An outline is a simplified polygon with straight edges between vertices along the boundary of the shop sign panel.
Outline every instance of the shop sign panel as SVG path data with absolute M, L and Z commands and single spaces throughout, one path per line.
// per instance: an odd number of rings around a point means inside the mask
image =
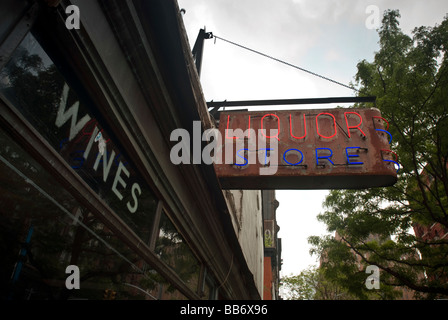
M 225 112 L 220 113 L 219 132 L 222 138 L 214 156 L 214 165 L 222 187 L 226 189 L 344 189 L 377 187 L 393 185 L 397 180 L 399 165 L 396 153 L 391 150 L 392 135 L 388 131 L 388 121 L 382 117 L 380 111 L 375 108 L 356 109 L 348 108 L 337 108 L 333 109 L 316 109 L 287 111 Z

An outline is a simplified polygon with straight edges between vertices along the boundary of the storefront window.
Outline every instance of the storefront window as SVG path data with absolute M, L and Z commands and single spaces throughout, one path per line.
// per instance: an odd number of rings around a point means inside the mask
M 7 299 L 186 299 L 183 295 L 131 250 L 123 239 L 119 238 L 81 204 L 24 150 L 10 138 L 6 132 L 0 130 L 0 238 L 0 252 L 3 261 L 0 265 L 0 296 Z M 200 270 L 200 264 L 185 241 L 164 212 L 157 212 L 159 200 L 139 173 L 131 159 L 125 154 L 118 138 L 109 128 L 90 100 L 83 95 L 78 95 L 70 86 L 60 72 L 60 67 L 56 66 L 31 33 L 29 32 L 0 73 L 0 97 L 19 111 L 24 117 L 64 160 L 117 215 L 145 242 L 149 244 L 156 240 L 155 253 L 176 272 L 192 291 L 197 292 Z M 65 268 L 70 265 L 76 266 L 80 272 L 80 289 L 67 289 L 66 282 L 68 275 Z M 160 226 L 154 225 L 160 215 Z
M 128 158 L 124 154 L 116 137 L 110 134 L 105 130 L 101 121 L 94 116 L 95 107 L 88 102 L 81 100 L 65 81 L 55 65 L 31 33 L 24 39 L 0 74 L 0 93 L 15 106 L 64 159 L 90 186 L 144 241 L 149 242 L 158 200 Z
M 156 292 L 162 282 L 161 277 L 135 254 L 115 235 L 91 213 L 82 206 L 37 163 L 4 132 L 0 129 L 0 255 L 2 259 L 0 266 L 0 299 L 158 299 L 151 292 Z M 71 274 L 66 272 L 66 267 L 72 265 L 79 267 L 79 289 L 67 289 L 66 281 Z M 177 291 L 173 291 L 177 296 L 182 297 Z
M 176 229 L 165 213 L 162 213 L 160 221 L 159 235 L 156 244 L 155 250 L 161 259 L 174 269 L 180 277 L 192 290 L 196 291 L 198 286 L 198 281 L 200 269 L 200 265 L 185 241 Z

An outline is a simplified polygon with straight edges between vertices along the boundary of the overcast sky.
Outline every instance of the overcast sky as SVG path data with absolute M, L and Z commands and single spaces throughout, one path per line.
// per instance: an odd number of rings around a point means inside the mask
M 379 10 L 380 18 L 386 9 L 399 9 L 401 14 L 400 25 L 403 31 L 410 34 L 415 27 L 439 24 L 448 13 L 448 1 L 444 0 L 290 0 L 178 0 L 179 7 L 185 9 L 184 24 L 192 47 L 201 28 L 216 35 L 348 85 L 354 81 L 357 63 L 364 59 L 372 62 L 374 54 L 379 48 L 377 30 L 366 27 L 374 23 L 375 9 Z M 356 96 L 351 90 L 229 44 L 219 39 L 206 40 L 202 65 L 201 82 L 206 101 L 339 97 Z M 282 275 L 298 274 L 309 266 L 318 264 L 316 258 L 309 255 L 310 246 L 307 241 L 308 236 L 326 234 L 325 226 L 316 220 L 316 215 L 322 212 L 322 202 L 328 191 L 323 190 L 298 191 L 300 190 L 276 191 L 280 205 L 276 213 L 283 245 L 282 256 L 283 260 Z M 318 106 L 289 106 L 286 108 L 309 109 Z M 331 108 L 337 105 L 326 105 L 321 107 Z

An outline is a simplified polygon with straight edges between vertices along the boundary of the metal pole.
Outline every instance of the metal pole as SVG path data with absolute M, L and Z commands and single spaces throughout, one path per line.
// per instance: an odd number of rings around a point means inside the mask
M 200 29 L 199 33 L 192 50 L 193 57 L 195 61 L 197 71 L 199 76 L 200 76 L 201 72 L 204 44 L 204 40 L 213 38 L 213 34 L 210 32 L 207 33 L 204 26 L 204 29 Z

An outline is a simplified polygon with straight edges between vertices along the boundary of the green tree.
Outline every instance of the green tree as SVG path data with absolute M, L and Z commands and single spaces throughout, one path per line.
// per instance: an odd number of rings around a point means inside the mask
M 369 291 L 363 286 L 367 275 L 363 271 L 367 265 L 377 265 L 381 271 L 381 288 L 379 292 L 382 298 L 394 298 L 395 287 L 407 287 L 420 294 L 422 298 L 439 298 L 448 296 L 448 239 L 443 237 L 424 240 L 413 235 L 412 228 L 416 223 L 426 226 L 438 224 L 448 232 L 448 174 L 447 170 L 448 152 L 448 72 L 447 68 L 448 30 L 448 16 L 439 24 L 433 27 L 420 27 L 413 30 L 412 37 L 403 33 L 399 26 L 399 11 L 389 10 L 384 13 L 382 25 L 378 31 L 380 49 L 375 55 L 373 62 L 360 61 L 355 79 L 361 96 L 377 96 L 376 107 L 380 109 L 384 118 L 389 120 L 389 131 L 393 137 L 391 148 L 399 155 L 398 183 L 390 187 L 355 190 L 332 190 L 324 202 L 325 211 L 317 217 L 326 224 L 329 232 L 337 232 L 338 240 L 331 236 L 310 237 L 309 241 L 313 246 L 312 253 L 327 256 L 326 262 L 322 266 L 327 277 L 336 281 L 350 292 L 363 299 L 368 298 Z
M 282 278 L 281 283 L 282 287 L 284 290 L 284 298 L 288 300 L 344 300 L 353 299 L 353 296 L 350 296 L 345 289 L 340 286 L 335 282 L 330 281 L 325 278 L 323 270 L 314 266 L 310 266 L 309 268 L 304 270 L 298 275 L 293 275 Z

